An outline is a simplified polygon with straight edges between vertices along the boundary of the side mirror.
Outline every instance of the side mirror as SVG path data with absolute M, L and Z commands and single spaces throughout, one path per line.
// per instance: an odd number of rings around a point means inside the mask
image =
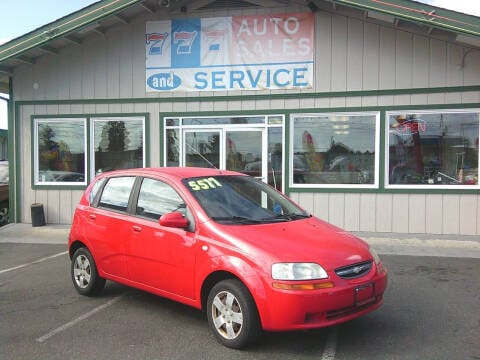
M 176 228 L 187 228 L 188 226 L 188 220 L 179 212 L 170 212 L 172 213 L 167 213 L 161 216 L 159 220 L 159 224 L 162 226 Z

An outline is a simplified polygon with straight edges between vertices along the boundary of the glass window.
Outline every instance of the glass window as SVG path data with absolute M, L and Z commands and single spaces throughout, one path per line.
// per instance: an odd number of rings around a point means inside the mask
M 309 217 L 309 215 L 299 208 L 287 198 L 263 182 L 248 176 L 216 176 L 205 178 L 191 178 L 183 180 L 185 185 L 200 204 L 207 214 L 210 217 L 215 221 L 231 224 L 254 224 L 289 221 Z
M 261 124 L 265 123 L 265 116 L 237 116 L 235 117 L 221 117 L 215 118 L 217 117 L 199 118 L 182 118 L 182 125 L 226 125 L 249 124 Z
M 163 214 L 175 211 L 178 211 L 185 215 L 186 206 L 183 200 L 171 186 L 161 181 L 145 178 L 142 183 L 141 189 L 140 189 L 136 211 L 136 214 L 142 216 L 153 219 L 158 220 Z
M 91 205 L 94 202 L 97 195 L 102 186 L 106 179 L 107 178 L 103 178 L 98 180 L 94 183 L 89 195 L 89 201 Z
M 268 184 L 274 187 L 278 190 L 282 191 L 282 184 L 283 162 L 283 142 L 282 140 L 283 136 L 282 131 L 284 130 L 280 127 L 270 127 L 268 130 Z
M 99 206 L 119 211 L 126 211 L 127 209 L 131 191 L 136 177 L 117 177 L 109 179 L 105 186 L 100 199 Z
M 478 185 L 480 111 L 427 111 L 387 113 L 388 143 L 388 186 L 422 185 L 427 186 L 465 186 L 469 187 Z
M 64 118 L 66 119 L 34 119 L 34 140 L 35 144 L 34 161 L 34 174 L 35 184 L 57 184 L 61 183 L 66 184 L 82 185 L 86 184 L 86 119 Z
M 331 114 L 301 114 L 293 115 L 293 125 L 292 138 L 293 156 L 291 160 L 291 181 L 293 186 L 302 184 L 317 185 L 323 187 L 377 187 L 378 179 L 377 172 L 378 166 L 378 135 L 379 113 L 333 113 Z
M 167 166 L 171 167 L 180 166 L 180 150 L 179 133 L 179 129 L 166 129 L 166 160 Z
M 93 140 L 92 142 L 94 158 L 93 165 L 94 174 L 98 174 L 107 171 L 119 169 L 144 167 L 144 118 L 97 118 L 93 120 Z
M 215 130 L 216 131 L 193 131 L 185 132 L 185 162 L 186 166 L 203 167 L 209 167 L 220 168 L 220 132 Z

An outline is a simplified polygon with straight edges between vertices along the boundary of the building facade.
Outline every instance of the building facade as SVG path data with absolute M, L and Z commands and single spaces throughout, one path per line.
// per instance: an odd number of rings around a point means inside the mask
M 267 1 L 160 2 L 123 0 L 97 3 L 23 37 L 24 42 L 32 41 L 32 45 L 17 54 L 0 56 L 0 68 L 7 77 L 11 101 L 9 121 L 11 177 L 15 200 L 11 206 L 12 221 L 30 223 L 30 204 L 43 203 L 48 224 L 69 224 L 83 190 L 96 173 L 118 168 L 154 166 L 202 166 L 241 171 L 263 179 L 286 193 L 311 213 L 346 230 L 426 234 L 480 235 L 479 135 L 480 127 L 480 18 L 404 0 L 391 1 L 386 8 L 373 8 L 373 1 L 315 1 L 311 2 Z M 0 54 L 15 47 L 17 39 L 0 47 Z M 87 24 L 67 24 L 87 18 Z

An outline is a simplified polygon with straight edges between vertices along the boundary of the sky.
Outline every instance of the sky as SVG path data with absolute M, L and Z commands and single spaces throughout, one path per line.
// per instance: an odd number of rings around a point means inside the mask
M 99 0 L 2 0 L 2 20 L 0 23 L 0 45 L 6 42 L 23 35 L 40 27 L 98 1 Z M 480 16 L 480 0 L 422 0 L 421 2 L 427 3 L 436 6 L 474 15 Z M 0 129 L 7 129 L 7 117 L 6 102 L 0 99 Z M 5 98 L 5 95 L 0 95 Z

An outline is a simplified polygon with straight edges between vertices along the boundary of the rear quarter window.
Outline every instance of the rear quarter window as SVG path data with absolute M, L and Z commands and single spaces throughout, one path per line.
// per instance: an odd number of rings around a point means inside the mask
M 114 178 L 110 178 L 106 184 L 100 198 L 99 205 L 101 207 L 110 209 L 118 211 L 126 211 L 127 209 L 130 196 L 135 181 L 135 177 L 116 177 Z
M 107 178 L 101 178 L 94 183 L 90 192 L 88 195 L 88 199 L 90 204 L 93 204 L 98 193 L 104 183 L 106 179 Z

